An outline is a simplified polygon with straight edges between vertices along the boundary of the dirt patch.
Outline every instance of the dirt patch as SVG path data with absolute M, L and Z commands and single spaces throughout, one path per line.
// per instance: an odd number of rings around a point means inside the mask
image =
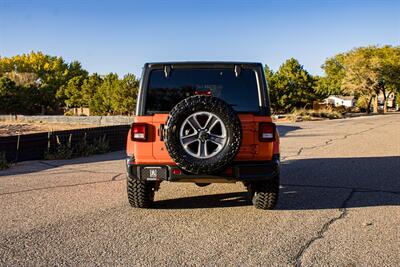
M 96 125 L 80 124 L 73 124 L 51 123 L 26 123 L 20 122 L 2 121 L 0 124 L 0 136 L 9 136 L 21 134 L 27 134 L 43 132 L 55 131 L 75 129 L 86 128 L 96 127 Z

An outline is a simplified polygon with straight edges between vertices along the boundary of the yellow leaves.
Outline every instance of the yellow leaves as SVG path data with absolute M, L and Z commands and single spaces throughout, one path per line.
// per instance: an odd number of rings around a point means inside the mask
M 47 61 L 44 65 L 43 69 L 46 71 L 49 71 L 51 67 L 51 66 Z

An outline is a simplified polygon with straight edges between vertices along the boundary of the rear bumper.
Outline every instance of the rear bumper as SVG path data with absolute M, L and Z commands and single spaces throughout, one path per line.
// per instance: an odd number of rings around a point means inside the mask
M 270 179 L 279 175 L 280 169 L 280 162 L 279 155 L 275 155 L 271 161 L 243 162 L 235 162 L 230 165 L 223 171 L 219 173 L 210 175 L 197 175 L 186 172 L 173 165 L 157 165 L 135 164 L 132 158 L 127 158 L 127 173 L 131 178 L 150 181 L 160 181 L 183 182 L 208 183 L 217 182 L 257 181 Z M 152 171 L 157 175 L 151 175 L 148 173 Z M 180 174 L 177 174 L 177 170 L 180 170 Z

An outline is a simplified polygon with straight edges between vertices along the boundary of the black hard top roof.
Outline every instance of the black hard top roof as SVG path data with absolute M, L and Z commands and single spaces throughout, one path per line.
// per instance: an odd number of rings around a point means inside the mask
M 173 62 L 154 62 L 146 63 L 145 66 L 146 67 L 154 68 L 161 67 L 168 65 L 174 67 L 197 67 L 195 66 L 203 67 L 207 67 L 205 66 L 211 67 L 215 66 L 216 67 L 234 67 L 235 65 L 246 66 L 251 67 L 262 66 L 262 64 L 258 62 L 249 62 L 229 61 L 177 61 Z

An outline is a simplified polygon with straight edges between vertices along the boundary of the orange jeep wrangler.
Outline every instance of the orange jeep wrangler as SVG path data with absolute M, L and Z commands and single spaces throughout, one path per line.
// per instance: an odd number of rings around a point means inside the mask
M 192 182 L 199 186 L 205 186 L 211 183 L 230 182 L 243 182 L 248 191 L 250 199 L 257 209 L 272 209 L 276 205 L 279 191 L 280 158 L 279 151 L 279 136 L 271 117 L 269 99 L 263 68 L 260 63 L 229 62 L 170 62 L 166 63 L 149 63 L 144 65 L 137 103 L 136 116 L 127 137 L 127 189 L 130 206 L 142 208 L 150 207 L 153 202 L 155 193 L 160 187 L 160 182 Z

